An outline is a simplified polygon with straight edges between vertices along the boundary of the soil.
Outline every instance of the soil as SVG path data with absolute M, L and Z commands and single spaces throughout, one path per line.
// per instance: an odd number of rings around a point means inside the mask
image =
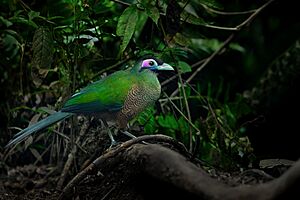
M 134 199 L 138 200 L 151 199 L 160 199 L 164 198 L 171 199 L 196 199 L 195 194 L 188 194 L 181 188 L 177 188 L 173 185 L 165 181 L 158 180 L 158 178 L 145 173 L 143 169 L 140 169 L 140 165 L 130 164 L 118 156 L 117 160 L 110 161 L 104 165 L 113 166 L 113 168 L 103 168 L 94 174 L 88 175 L 80 182 L 72 193 L 72 199 L 121 199 L 125 200 Z M 10 167 L 6 167 L 1 170 L 0 195 L 0 200 L 21 199 L 27 200 L 50 199 L 58 199 L 62 191 L 57 189 L 57 183 L 61 174 L 57 171 L 57 167 L 50 165 L 37 165 L 29 164 L 29 165 Z M 267 182 L 272 180 L 283 173 L 289 168 L 290 164 L 287 162 L 283 164 L 281 160 L 273 160 L 273 164 L 262 166 L 263 169 L 249 169 L 244 171 L 226 172 L 219 171 L 212 168 L 206 169 L 206 173 L 211 177 L 227 185 L 235 187 L 241 185 L 254 185 Z M 194 162 L 195 166 L 201 167 L 199 163 Z M 71 180 L 69 178 L 67 182 Z
M 50 200 L 59 198 L 63 191 L 71 199 L 108 199 L 112 200 L 116 199 L 129 200 L 133 199 L 137 200 L 158 199 L 219 199 L 214 197 L 209 192 L 216 193 L 224 187 L 237 188 L 241 186 L 254 186 L 263 183 L 271 182 L 279 177 L 283 174 L 293 165 L 294 161 L 275 159 L 262 160 L 258 168 L 252 168 L 235 171 L 226 172 L 210 167 L 204 165 L 198 160 L 192 159 L 179 144 L 165 136 L 153 136 L 150 142 L 155 144 L 146 144 L 139 141 L 142 136 L 131 140 L 123 136 L 116 139 L 124 142 L 109 150 L 110 143 L 107 134 L 101 132 L 101 130 L 96 129 L 85 138 L 82 138 L 82 144 L 87 152 L 84 152 L 78 148 L 76 153 L 75 162 L 71 162 L 71 167 L 63 170 L 66 166 L 66 161 L 70 154 L 57 164 L 53 164 L 39 162 L 28 155 L 29 150 L 16 151 L 7 157 L 4 153 L 0 153 L 0 200 L 11 200 L 16 199 L 31 200 L 48 199 Z M 72 187 L 71 191 L 65 192 L 64 188 L 72 179 L 92 162 L 100 156 L 100 163 L 94 162 L 95 166 L 91 173 L 87 174 Z M 63 171 L 66 171 L 63 187 L 59 188 L 59 183 L 62 177 Z M 213 187 L 210 192 L 210 187 Z

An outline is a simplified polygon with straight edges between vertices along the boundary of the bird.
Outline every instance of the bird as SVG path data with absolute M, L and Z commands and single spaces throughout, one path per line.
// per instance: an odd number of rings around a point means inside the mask
M 131 68 L 123 70 L 117 71 L 99 80 L 94 82 L 83 88 L 71 96 L 64 104 L 60 110 L 18 132 L 8 143 L 5 147 L 6 149 L 23 141 L 29 136 L 42 130 L 58 122 L 75 115 L 83 115 L 94 116 L 101 119 L 107 127 L 112 146 L 116 144 L 112 134 L 108 127 L 107 122 L 113 121 L 119 130 L 123 130 L 126 129 L 128 122 L 148 107 L 154 104 L 159 99 L 161 92 L 161 86 L 157 76 L 158 72 L 167 70 L 174 71 L 174 68 L 170 65 L 154 57 L 147 57 L 139 60 Z M 127 131 L 123 133 L 131 134 Z

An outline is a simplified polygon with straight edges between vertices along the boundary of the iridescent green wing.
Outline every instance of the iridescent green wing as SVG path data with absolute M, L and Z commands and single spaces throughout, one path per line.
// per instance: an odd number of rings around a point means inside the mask
M 110 112 L 119 111 L 122 107 L 126 98 L 128 93 L 133 85 L 137 83 L 137 76 L 129 71 L 118 71 L 103 79 L 91 84 L 72 96 L 65 104 L 62 109 L 63 112 L 80 113 L 93 113 Z

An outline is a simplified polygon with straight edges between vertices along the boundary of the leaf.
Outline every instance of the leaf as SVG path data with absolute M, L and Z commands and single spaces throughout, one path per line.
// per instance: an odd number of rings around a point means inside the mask
M 132 5 L 127 8 L 124 11 L 120 17 L 118 21 L 116 33 L 119 36 L 123 37 L 123 40 L 120 49 L 121 52 L 124 52 L 132 37 L 135 30 L 136 25 L 138 20 L 138 11 L 135 5 Z
M 182 73 L 191 72 L 192 70 L 191 71 L 191 66 L 187 63 L 183 61 L 178 61 L 178 67 L 181 72 Z
M 21 16 L 14 16 L 16 17 L 12 17 L 10 20 L 14 23 L 18 23 L 23 24 L 30 26 L 34 28 L 38 28 L 38 25 L 34 22 L 28 19 L 26 19 Z
M 138 11 L 138 20 L 136 24 L 134 36 L 134 38 L 139 38 L 146 23 L 148 18 L 148 15 L 146 14 L 147 13 L 139 10 Z
M 47 75 L 49 71 L 50 65 L 51 65 L 53 56 L 54 48 L 52 36 L 50 31 L 48 28 L 40 27 L 35 32 L 33 39 L 33 43 L 32 47 L 33 51 L 33 55 L 32 62 L 33 66 L 31 74 L 32 76 L 33 81 L 36 86 L 40 86 L 41 85 L 43 80 Z
M 187 121 L 181 116 L 178 121 L 179 128 L 180 132 L 184 135 L 189 133 L 189 125 Z
M 158 8 L 154 7 L 156 6 L 150 6 L 152 7 L 147 7 L 145 8 L 146 10 L 147 15 L 151 18 L 156 25 L 158 24 L 158 20 L 160 16 L 160 14 Z
M 201 0 L 199 3 L 201 2 L 201 4 L 204 4 L 212 8 L 221 9 L 223 9 L 223 6 L 216 0 Z
M 157 125 L 154 117 L 153 115 L 148 121 L 144 127 L 144 132 L 147 134 L 154 134 L 157 129 Z
M 246 52 L 245 48 L 240 45 L 241 44 L 235 43 L 230 43 L 229 46 L 231 49 L 236 50 L 240 52 L 245 53 Z
M 153 107 L 150 107 L 148 108 L 139 114 L 136 118 L 139 124 L 141 125 L 145 125 L 148 121 L 153 116 L 155 111 Z
M 39 69 L 40 68 L 49 68 L 50 64 L 51 65 L 53 54 L 53 41 L 51 33 L 49 29 L 48 28 L 40 27 L 35 32 L 33 39 L 33 47 L 32 45 L 33 53 L 33 59 L 32 61 L 35 67 Z
M 207 25 L 207 23 L 201 18 L 195 16 L 191 14 L 184 10 L 183 12 L 182 10 L 181 16 L 182 20 L 188 23 L 196 25 Z
M 10 21 L 6 19 L 1 16 L 0 17 L 0 23 L 2 23 L 7 27 L 8 27 L 12 25 L 14 24 Z
M 36 159 L 41 162 L 43 161 L 42 158 L 41 154 L 35 149 L 31 148 L 29 148 L 29 149 Z
M 31 145 L 33 141 L 33 137 L 31 136 L 29 136 L 25 141 L 25 149 L 26 149 Z
M 230 127 L 235 128 L 236 123 L 237 125 L 237 120 L 235 116 L 232 112 L 232 111 L 229 106 L 225 104 L 223 108 L 226 115 L 226 119 L 227 123 Z
M 178 125 L 177 121 L 173 115 L 169 114 L 169 115 L 164 116 L 166 117 L 160 116 L 158 118 L 158 124 L 162 127 L 170 129 L 176 130 L 178 129 Z
M 40 12 L 31 11 L 28 13 L 29 19 L 30 21 L 35 18 L 38 17 L 39 17 L 40 13 Z
M 37 114 L 35 114 L 31 119 L 29 123 L 29 125 L 31 125 L 37 123 L 40 118 L 41 114 L 39 113 Z
M 17 54 L 20 48 L 20 44 L 19 43 L 15 37 L 9 34 L 3 34 L 3 38 L 0 39 L 3 41 L 1 41 L 6 57 L 10 59 L 14 58 Z
M 179 33 L 175 33 L 177 34 L 173 37 L 175 42 L 180 45 L 185 47 L 190 45 L 191 44 L 191 40 L 187 37 Z
M 154 107 L 149 107 L 141 113 L 136 117 L 137 122 L 144 127 L 144 132 L 147 134 L 154 134 L 156 132 L 157 128 L 157 124 L 155 120 L 154 114 L 155 112 Z

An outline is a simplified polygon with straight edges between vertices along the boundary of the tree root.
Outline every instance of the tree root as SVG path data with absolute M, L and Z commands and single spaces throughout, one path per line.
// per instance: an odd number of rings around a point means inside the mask
M 190 156 L 182 145 L 171 138 L 159 134 L 154 136 L 143 136 L 128 141 L 116 147 L 100 157 L 73 178 L 65 188 L 60 196 L 60 199 L 71 198 L 73 189 L 89 174 L 94 174 L 101 169 L 108 167 L 111 169 L 117 164 L 114 160 L 125 163 L 129 166 L 133 166 L 133 169 L 137 169 L 136 165 L 141 172 L 154 178 L 155 180 L 167 183 L 173 187 L 181 190 L 188 195 L 192 195 L 198 199 L 233 200 L 233 199 L 246 200 L 254 199 L 259 200 L 290 199 L 294 195 L 299 196 L 298 188 L 300 184 L 300 160 L 280 177 L 271 181 L 262 184 L 250 185 L 243 185 L 232 187 L 210 176 L 202 169 L 189 161 Z M 170 144 L 177 149 L 180 153 L 157 144 L 151 144 L 145 145 L 136 143 L 148 140 L 153 140 Z M 179 153 L 185 154 L 185 157 Z

